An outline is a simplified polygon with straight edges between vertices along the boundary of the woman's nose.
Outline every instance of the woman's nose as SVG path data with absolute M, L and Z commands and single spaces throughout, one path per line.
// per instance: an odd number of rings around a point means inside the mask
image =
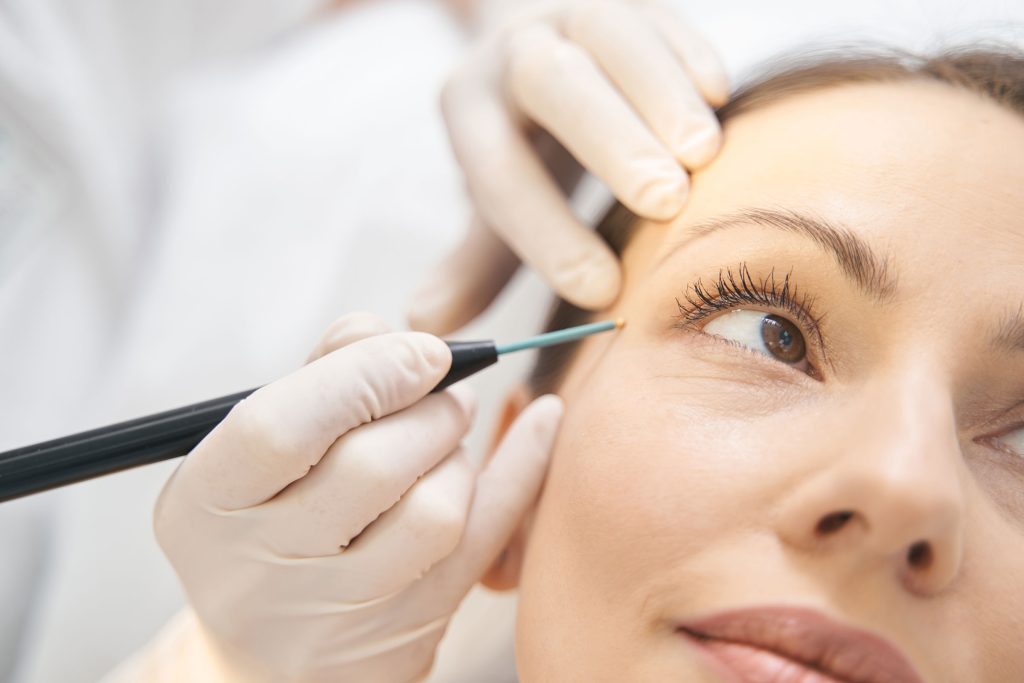
M 823 429 L 817 466 L 808 472 L 781 504 L 778 531 L 785 543 L 805 551 L 867 560 L 865 564 L 885 567 L 906 589 L 919 594 L 932 594 L 943 590 L 958 574 L 961 557 L 964 499 L 960 449 L 952 406 L 948 393 L 913 385 L 894 392 L 890 389 L 867 396 L 855 407 L 844 405 L 831 428 Z

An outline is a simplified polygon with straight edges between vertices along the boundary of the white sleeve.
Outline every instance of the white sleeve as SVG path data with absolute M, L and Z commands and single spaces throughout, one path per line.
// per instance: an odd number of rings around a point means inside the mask
M 152 162 L 156 123 L 170 87 L 179 79 L 207 66 L 243 58 L 312 23 L 328 0 L 70 0 L 5 0 L 0 6 L 0 124 L 32 130 L 85 206 L 77 207 L 79 228 L 87 231 L 114 274 L 115 289 L 125 283 L 117 282 L 116 272 L 130 269 L 140 233 L 148 227 L 154 190 Z
M 98 75 L 131 79 L 159 76 L 175 69 L 221 58 L 257 47 L 310 22 L 331 0 L 90 0 L 7 0 L 0 9 L 0 23 L 12 25 L 16 35 L 36 56 L 51 59 L 62 53 L 72 53 L 91 64 Z

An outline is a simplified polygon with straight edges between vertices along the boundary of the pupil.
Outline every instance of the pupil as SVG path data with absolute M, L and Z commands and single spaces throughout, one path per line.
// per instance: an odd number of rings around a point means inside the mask
M 788 330 L 782 329 L 779 335 L 779 342 L 781 346 L 787 348 L 791 346 L 792 342 L 792 336 Z
M 766 347 L 773 356 L 786 363 L 798 363 L 806 357 L 806 349 L 802 333 L 793 323 L 786 319 L 776 315 L 768 315 L 762 320 L 761 335 Z

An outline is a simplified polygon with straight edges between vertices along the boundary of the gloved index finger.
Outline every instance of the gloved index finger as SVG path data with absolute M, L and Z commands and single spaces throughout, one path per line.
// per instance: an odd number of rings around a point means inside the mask
M 564 410 L 563 402 L 556 396 L 547 395 L 532 402 L 515 421 L 477 482 L 465 529 L 458 546 L 451 554 L 435 566 L 420 585 L 418 598 L 428 605 L 456 605 L 493 562 L 538 496 L 546 475 L 555 438 Z
M 175 479 L 175 485 L 190 486 L 201 502 L 227 510 L 249 507 L 265 502 L 293 482 L 303 477 L 321 458 L 335 440 L 353 428 L 405 408 L 423 398 L 441 380 L 451 365 L 451 353 L 444 341 L 420 332 L 387 334 L 364 339 L 322 357 L 282 379 L 265 386 L 237 405 L 186 459 Z
M 557 184 L 499 101 L 491 99 L 476 102 L 475 106 L 453 107 L 447 118 L 454 148 L 465 173 L 476 208 L 486 223 L 494 228 L 522 260 L 535 269 L 563 298 L 583 308 L 594 309 L 609 305 L 618 293 L 621 275 L 616 257 L 602 240 L 575 217 Z

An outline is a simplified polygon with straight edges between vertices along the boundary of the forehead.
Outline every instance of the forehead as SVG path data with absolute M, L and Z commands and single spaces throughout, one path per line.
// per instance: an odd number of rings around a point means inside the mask
M 887 83 L 845 85 L 789 97 L 728 121 L 722 152 L 710 166 L 694 175 L 691 197 L 682 215 L 666 231 L 659 229 L 661 249 L 685 239 L 687 226 L 746 207 L 774 207 L 805 211 L 847 226 L 893 256 L 895 262 L 949 260 L 961 266 L 1014 270 L 1019 278 L 1024 258 L 1024 155 L 1024 116 L 997 104 L 945 84 L 924 80 Z

